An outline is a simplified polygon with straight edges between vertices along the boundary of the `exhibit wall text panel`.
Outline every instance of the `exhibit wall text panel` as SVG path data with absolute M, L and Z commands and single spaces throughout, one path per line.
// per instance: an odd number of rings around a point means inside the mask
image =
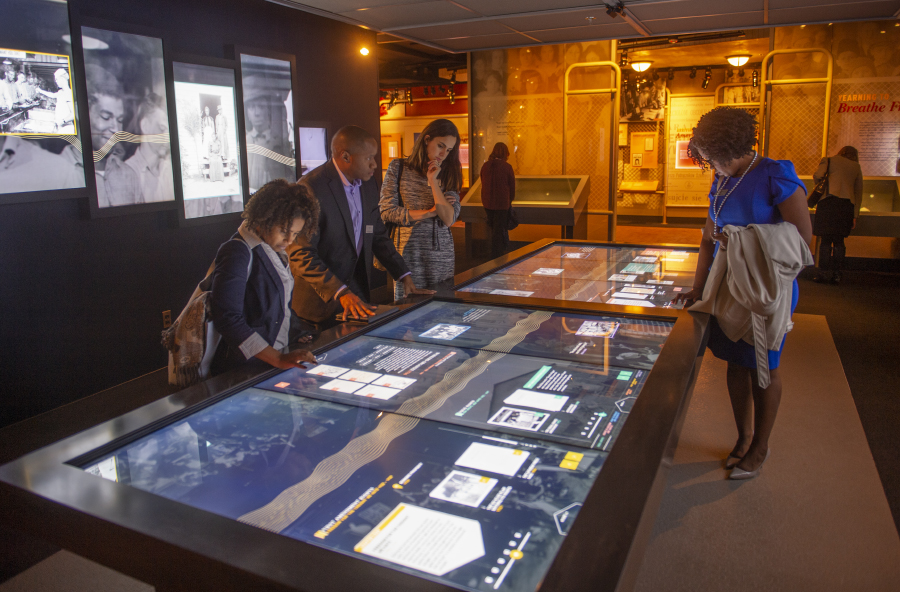
M 648 308 L 681 308 L 682 304 L 672 303 L 675 297 L 691 289 L 697 264 L 698 248 L 680 247 L 598 244 L 559 241 L 538 250 L 457 288 L 461 292 L 633 306 Z
M 120 440 L 117 447 L 100 449 L 74 462 L 88 473 L 281 535 L 464 590 L 537 590 L 577 517 L 675 322 L 433 300 L 317 354 L 318 365 L 281 372 L 154 430 Z

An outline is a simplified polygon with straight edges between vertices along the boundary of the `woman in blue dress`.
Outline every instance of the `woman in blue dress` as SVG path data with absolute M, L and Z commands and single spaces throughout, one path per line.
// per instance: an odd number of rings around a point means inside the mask
M 677 298 L 690 304 L 700 299 L 715 255 L 720 245 L 728 247 L 722 230 L 725 225 L 774 224 L 786 221 L 794 224 L 807 244 L 811 241 L 812 231 L 806 200 L 806 191 L 791 162 L 774 160 L 759 155 L 754 149 L 757 142 L 757 122 L 752 114 L 737 108 L 719 107 L 702 116 L 693 131 L 688 153 L 701 168 L 710 167 L 715 171 L 710 194 L 710 207 L 703 232 L 693 289 Z M 728 362 L 727 386 L 738 431 L 738 438 L 725 463 L 732 479 L 748 479 L 757 475 L 769 452 L 768 442 L 776 417 L 782 393 L 782 383 L 778 367 L 784 340 L 777 351 L 769 350 L 770 385 L 764 389 L 758 386 L 754 346 L 744 341 L 732 342 L 724 333 L 713 316 L 710 329 L 709 348 L 715 356 Z M 798 284 L 794 279 L 791 308 L 792 314 L 798 299 Z

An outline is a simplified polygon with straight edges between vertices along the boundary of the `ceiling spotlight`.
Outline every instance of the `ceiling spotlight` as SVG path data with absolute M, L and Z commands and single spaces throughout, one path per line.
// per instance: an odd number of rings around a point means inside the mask
M 584 19 L 589 22 L 587 23 L 590 25 L 594 24 L 594 20 L 597 18 L 593 16 L 588 16 Z
M 709 85 L 712 75 L 711 69 L 707 66 L 705 73 L 703 81 L 701 85 L 701 86 L 705 91 Z
M 658 69 L 655 69 L 652 74 L 652 78 L 654 81 L 659 80 L 660 76 L 659 75 Z
M 759 75 L 758 71 L 754 69 L 752 73 L 751 80 L 752 78 L 752 86 L 754 87 L 758 87 L 759 83 Z
M 456 83 L 456 70 L 451 71 L 450 84 L 453 85 Z
M 692 67 L 690 71 L 690 73 L 689 77 L 692 79 L 696 78 L 697 70 L 697 68 L 696 67 Z
M 747 54 L 739 54 L 737 55 L 725 56 L 728 63 L 735 67 L 740 67 L 746 64 L 749 60 L 751 56 Z
M 639 72 L 643 72 L 649 69 L 652 64 L 652 61 L 632 61 L 631 66 L 635 71 Z
M 611 17 L 609 18 L 614 18 L 618 15 L 622 15 L 624 12 L 624 5 L 621 0 L 614 6 L 606 5 L 606 13 Z
M 621 53 L 620 62 L 620 68 L 624 68 L 628 66 L 628 61 L 627 54 L 626 50 Z
M 411 88 L 407 88 L 406 91 L 406 99 L 408 104 L 413 105 L 414 101 Z
M 369 49 L 365 47 L 361 47 L 359 51 L 360 51 L 361 55 L 365 56 L 369 55 Z
M 737 73 L 740 78 L 743 78 L 745 75 L 745 70 L 742 68 L 740 68 Z
M 680 40 L 676 37 L 669 37 L 667 41 L 668 41 L 669 44 L 677 44 L 679 41 Z
M 734 70 L 731 68 L 727 68 L 726 71 L 726 77 L 729 78 L 730 78 L 734 76 Z
M 670 68 L 668 72 L 667 80 L 674 80 L 675 76 L 674 74 L 674 70 Z

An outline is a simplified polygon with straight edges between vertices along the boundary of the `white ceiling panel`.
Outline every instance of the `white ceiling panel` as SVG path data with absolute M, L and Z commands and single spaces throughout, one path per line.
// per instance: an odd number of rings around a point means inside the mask
M 741 12 L 764 11 L 764 0 L 662 0 L 660 1 L 630 5 L 626 2 L 626 5 L 633 15 L 642 21 L 668 19 L 677 19 L 692 16 L 696 17 L 721 15 Z
M 720 31 L 738 29 L 745 27 L 758 27 L 764 25 L 764 16 L 762 11 L 757 11 L 715 16 L 689 17 L 674 19 L 648 20 L 641 21 L 654 35 L 660 35 L 709 31 Z
M 593 39 L 625 39 L 639 36 L 641 25 L 632 26 L 620 18 L 611 19 L 606 13 L 606 6 L 617 0 L 577 0 L 269 0 L 279 3 L 400 36 L 444 51 L 459 52 L 482 48 Z M 808 23 L 895 19 L 900 9 L 900 0 L 623 0 L 630 14 L 653 35 L 669 35 Z M 591 26 L 584 19 L 589 16 L 596 17 Z M 768 4 L 768 20 L 764 10 Z
M 603 27 L 593 26 L 586 26 L 534 31 L 529 31 L 528 35 L 536 38 L 545 43 L 559 43 L 611 39 L 623 39 L 641 36 L 626 23 L 623 27 L 622 24 Z
M 402 34 L 423 39 L 436 40 L 468 36 L 479 36 L 497 34 L 503 34 L 512 32 L 509 28 L 496 21 L 491 20 L 487 21 L 477 21 L 464 24 L 440 25 L 427 27 L 403 29 Z
M 523 35 L 516 33 L 507 33 L 509 34 L 484 36 L 442 40 L 441 44 L 446 46 L 456 51 L 477 51 L 475 50 L 497 47 L 510 47 L 536 43 Z
M 491 16 L 517 14 L 554 9 L 562 9 L 582 7 L 590 5 L 600 5 L 601 3 L 584 0 L 556 0 L 551 2 L 546 0 L 453 0 L 458 4 L 465 6 L 482 15 Z
M 430 1 L 431 0 L 284 0 L 277 3 L 287 4 L 294 4 L 301 8 L 305 6 L 337 14 L 354 11 L 363 8 L 370 8 L 391 5 L 412 4 Z
M 884 19 L 885 10 L 893 2 L 870 2 L 859 1 L 831 6 L 825 11 L 820 7 L 787 8 L 773 11 L 770 5 L 769 14 L 769 25 L 785 25 L 800 22 L 830 22 L 846 20 L 875 20 Z
M 518 30 L 524 31 L 529 30 L 542 30 L 584 26 L 590 24 L 586 17 L 594 17 L 593 26 L 600 27 L 619 25 L 624 25 L 634 32 L 633 28 L 620 18 L 612 19 L 603 11 L 594 9 L 529 16 L 503 18 L 499 21 Z
M 344 12 L 341 15 L 363 22 L 381 30 L 390 32 L 392 28 L 422 25 L 428 25 L 471 18 L 475 16 L 469 11 L 452 3 L 439 0 L 420 2 L 412 4 L 396 4 L 368 9 Z

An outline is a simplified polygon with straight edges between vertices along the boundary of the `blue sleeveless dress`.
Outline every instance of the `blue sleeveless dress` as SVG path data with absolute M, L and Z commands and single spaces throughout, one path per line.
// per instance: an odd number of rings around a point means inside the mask
M 791 162 L 762 158 L 754 169 L 750 171 L 722 206 L 721 197 L 715 203 L 715 181 L 709 195 L 710 203 L 709 214 L 710 220 L 715 220 L 714 207 L 721 206 L 718 221 L 719 226 L 731 225 L 744 227 L 750 224 L 775 224 L 784 221 L 777 206 L 793 195 L 798 187 L 806 191 L 804 184 L 797 175 Z M 733 343 L 724 333 L 713 316 L 708 347 L 717 358 L 749 368 L 757 368 L 754 346 L 742 340 Z M 768 351 L 769 368 L 778 368 L 780 361 L 780 356 L 784 343 L 784 339 L 778 349 Z M 796 307 L 799 295 L 797 279 L 793 282 L 791 314 Z M 727 181 L 722 193 L 726 193 L 739 181 L 735 177 Z M 716 253 L 719 246 L 717 242 Z

